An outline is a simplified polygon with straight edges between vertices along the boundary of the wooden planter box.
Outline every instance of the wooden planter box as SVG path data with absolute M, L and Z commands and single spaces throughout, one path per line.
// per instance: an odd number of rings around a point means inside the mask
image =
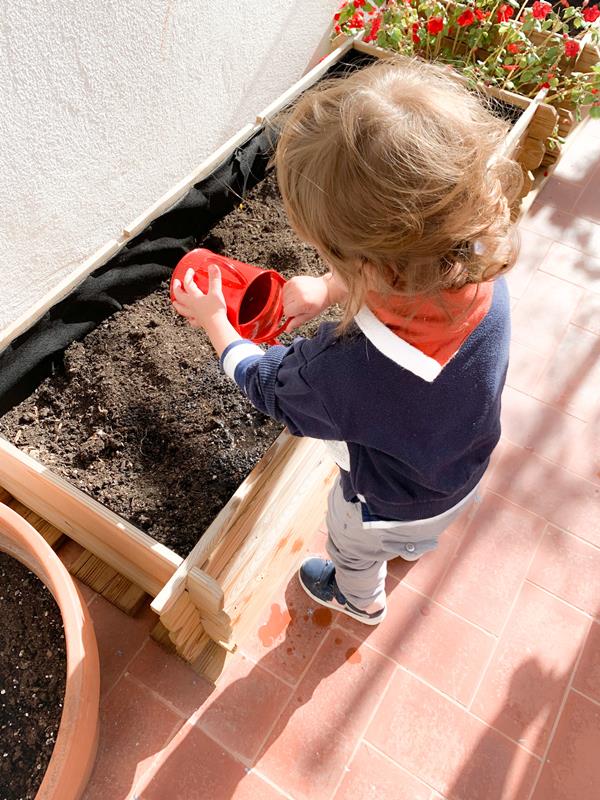
M 298 565 L 306 535 L 312 533 L 324 515 L 326 496 L 337 471 L 322 442 L 295 438 L 283 432 L 203 534 L 185 560 L 91 498 L 0 436 L 0 486 L 155 598 L 151 605 L 160 618 L 155 637 L 175 650 L 210 680 L 217 680 L 228 654 L 255 624 L 273 588 Z M 175 204 L 189 188 L 207 176 L 280 111 L 352 49 L 380 58 L 389 58 L 391 53 L 355 40 L 344 40 L 321 62 L 168 193 L 64 281 L 29 313 L 4 331 L 0 339 L 0 349 L 25 330 L 99 266 L 104 264 L 153 220 Z M 516 156 L 527 176 L 543 159 L 543 143 L 554 126 L 556 111 L 542 102 L 542 97 L 531 100 L 496 89 L 491 94 L 524 110 L 505 143 L 505 153 Z

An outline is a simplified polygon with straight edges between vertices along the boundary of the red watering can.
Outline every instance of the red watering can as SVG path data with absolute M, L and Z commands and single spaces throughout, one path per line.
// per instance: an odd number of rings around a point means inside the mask
M 220 268 L 222 279 L 222 288 L 227 307 L 228 319 L 241 336 L 257 343 L 276 343 L 276 339 L 285 329 L 291 318 L 282 323 L 283 303 L 282 290 L 286 280 L 275 270 L 268 270 L 216 254 L 209 250 L 200 248 L 190 251 L 178 263 L 173 273 L 170 288 L 171 301 L 174 301 L 173 284 L 177 278 L 182 284 L 186 273 L 190 268 L 195 271 L 194 281 L 201 291 L 207 293 L 209 284 L 208 269 L 210 265 L 215 264 Z

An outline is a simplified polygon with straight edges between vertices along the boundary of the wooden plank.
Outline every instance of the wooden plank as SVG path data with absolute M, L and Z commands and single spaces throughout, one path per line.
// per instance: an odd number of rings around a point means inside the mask
M 224 606 L 224 598 L 223 589 L 217 581 L 196 566 L 192 566 L 189 570 L 186 581 L 186 586 L 191 596 L 200 608 L 204 609 L 213 613 L 217 613 L 221 612 Z
M 209 556 L 223 538 L 228 536 L 229 529 L 234 526 L 240 516 L 247 516 L 248 502 L 257 513 L 257 503 L 247 499 L 254 496 L 258 488 L 263 482 L 263 474 L 273 469 L 275 464 L 283 464 L 299 441 L 284 430 L 274 442 L 253 470 L 236 490 L 230 499 L 213 520 L 184 561 L 180 565 L 174 575 L 152 602 L 152 609 L 160 615 L 164 614 L 177 600 L 186 587 L 188 573 L 192 567 L 202 568 Z
M 168 581 L 182 561 L 180 557 L 76 488 L 0 436 L 0 483 L 15 497 L 114 568 L 118 572 L 153 596 L 157 594 Z
M 12 499 L 13 499 L 11 494 L 5 489 L 1 486 L 0 487 L 0 503 L 8 504 Z
M 206 635 L 199 649 L 197 656 L 191 664 L 192 668 L 205 679 L 214 684 L 216 684 L 232 658 L 232 651 L 229 651 L 219 645 Z
M 147 593 L 120 574 L 112 567 L 87 550 L 83 550 L 79 557 L 72 563 L 68 565 L 69 572 L 129 616 L 135 616 L 148 600 Z
M 24 504 L 13 498 L 6 504 L 11 508 L 28 522 L 32 527 L 36 529 L 49 545 L 55 550 L 59 548 L 66 538 L 63 532 L 58 529 Z

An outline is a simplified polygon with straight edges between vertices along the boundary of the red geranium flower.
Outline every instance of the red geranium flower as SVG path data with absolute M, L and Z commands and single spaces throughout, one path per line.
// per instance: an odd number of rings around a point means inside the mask
M 507 45 L 507 50 L 509 53 L 516 54 L 520 52 L 521 52 L 521 47 L 519 43 L 511 43 Z
M 437 35 L 443 30 L 444 26 L 444 19 L 441 17 L 433 17 L 428 20 L 427 25 L 427 31 L 432 35 Z
M 572 39 L 567 39 L 569 40 L 565 41 L 564 48 L 565 55 L 569 58 L 574 58 L 578 55 L 580 48 L 580 43 Z
M 511 72 L 518 69 L 520 65 L 514 64 L 511 65 L 503 65 L 503 69 L 507 71 Z
M 544 20 L 548 14 L 552 13 L 552 5 L 544 0 L 535 0 L 532 6 L 532 12 L 533 16 L 537 19 Z
M 476 17 L 479 21 L 483 21 L 488 18 L 489 14 L 489 12 L 484 12 L 483 10 L 479 8 L 475 8 L 474 12 Z
M 365 37 L 364 41 L 369 42 L 375 40 L 380 29 L 382 20 L 379 15 L 372 23 L 371 28 L 369 34 Z
M 364 18 L 362 12 L 357 11 L 349 21 L 348 24 L 351 28 L 363 28 L 365 23 L 364 22 Z
M 583 17 L 586 22 L 591 23 L 595 22 L 600 16 L 600 9 L 597 4 L 584 9 L 583 13 Z
M 514 9 L 509 5 L 504 3 L 499 6 L 497 13 L 497 22 L 506 22 L 511 19 L 514 15 Z
M 360 8 L 365 5 L 366 0 L 354 0 L 354 2 L 353 4 L 356 9 Z
M 472 10 L 467 9 L 459 16 L 457 20 L 457 24 L 461 27 L 466 27 L 472 25 L 475 21 L 475 16 Z

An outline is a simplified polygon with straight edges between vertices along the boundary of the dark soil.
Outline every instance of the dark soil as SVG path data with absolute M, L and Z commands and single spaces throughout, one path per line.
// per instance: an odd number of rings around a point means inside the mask
M 39 579 L 19 562 L 4 553 L 0 553 L 0 695 L 0 800 L 33 800 L 43 778 L 53 750 L 61 718 L 66 676 L 66 656 L 62 619 L 54 598 Z
M 172 309 L 166 283 L 159 290 L 124 308 L 66 350 L 63 368 L 42 383 L 35 393 L 0 420 L 0 432 L 72 483 L 184 557 L 190 552 L 199 537 L 279 434 L 281 426 L 256 411 L 221 370 L 213 350 L 204 334 L 189 327 Z M 273 176 L 268 176 L 237 208 L 220 222 L 200 245 L 251 263 L 279 270 L 287 279 L 296 274 L 322 274 L 325 270 L 314 250 L 299 241 L 288 226 Z M 314 322 L 302 333 L 309 333 L 317 327 Z

